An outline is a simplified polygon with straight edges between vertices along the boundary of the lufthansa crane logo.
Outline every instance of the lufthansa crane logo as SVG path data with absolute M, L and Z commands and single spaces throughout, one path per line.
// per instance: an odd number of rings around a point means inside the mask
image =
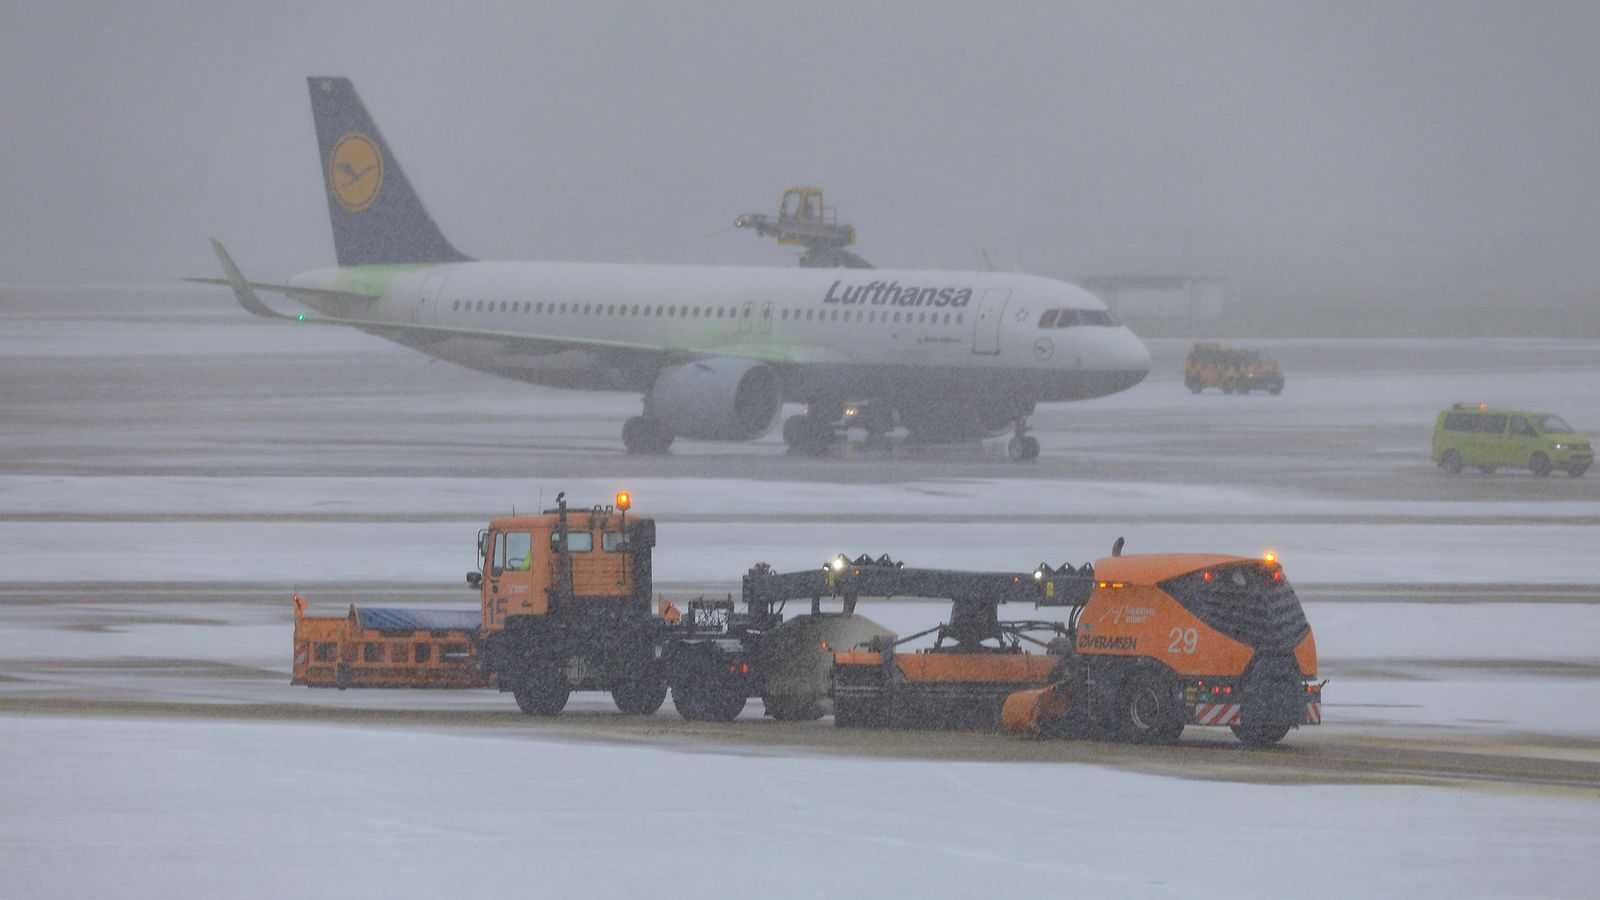
M 378 195 L 383 179 L 383 160 L 375 142 L 363 132 L 349 132 L 338 140 L 329 159 L 328 174 L 331 191 L 342 208 L 349 213 L 359 213 L 370 207 Z

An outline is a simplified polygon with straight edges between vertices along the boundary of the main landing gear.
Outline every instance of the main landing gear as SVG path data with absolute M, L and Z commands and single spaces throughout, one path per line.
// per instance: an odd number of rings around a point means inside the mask
M 625 422 L 622 436 L 625 447 L 629 454 L 642 455 L 661 455 L 667 452 L 674 440 L 674 436 L 660 420 L 642 416 L 634 416 Z
M 783 438 L 791 455 L 822 456 L 830 451 L 837 438 L 835 421 L 810 413 L 792 416 L 785 420 L 783 428 Z
M 852 428 L 862 428 L 867 433 L 863 445 L 866 450 L 890 450 L 892 442 L 890 436 L 896 424 L 892 407 L 881 403 L 871 403 L 858 406 L 847 406 L 841 401 L 813 401 L 807 402 L 807 413 L 785 419 L 783 431 L 784 440 L 792 455 L 821 456 L 829 453 L 840 437 Z
M 1007 446 L 1008 456 L 1013 460 L 1022 462 L 1035 460 L 1040 454 L 1040 445 L 1037 439 L 1027 433 L 1030 429 L 1025 415 L 1016 420 L 1014 433 Z

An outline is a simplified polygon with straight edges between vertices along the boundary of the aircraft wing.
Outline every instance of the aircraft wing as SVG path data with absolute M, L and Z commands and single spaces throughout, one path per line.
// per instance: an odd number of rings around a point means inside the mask
M 184 281 L 208 284 L 223 284 L 231 287 L 238 303 L 250 313 L 265 318 L 309 324 L 347 326 L 414 345 L 456 336 L 501 342 L 509 349 L 534 354 L 556 353 L 565 350 L 586 350 L 635 366 L 644 363 L 667 365 L 710 357 L 728 357 L 752 359 L 777 364 L 847 362 L 843 354 L 833 348 L 764 342 L 747 343 L 742 335 L 740 342 L 701 348 L 683 348 L 635 342 L 434 325 L 396 322 L 366 318 L 364 312 L 376 298 L 362 294 L 247 281 L 221 243 L 212 238 L 212 245 L 227 278 L 188 278 Z M 309 314 L 287 314 L 277 311 L 260 299 L 256 290 L 289 295 L 304 295 L 337 303 L 351 314 L 332 317 Z

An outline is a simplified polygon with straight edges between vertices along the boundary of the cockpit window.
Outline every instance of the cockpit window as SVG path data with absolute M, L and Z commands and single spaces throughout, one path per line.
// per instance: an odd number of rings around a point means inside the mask
M 1055 327 L 1060 328 L 1064 328 L 1076 326 L 1080 324 L 1080 315 L 1079 311 L 1072 309 L 1061 309 L 1059 312 Z
M 1115 326 L 1117 323 L 1109 312 L 1094 310 L 1085 310 L 1080 312 L 1083 324 L 1094 326 Z
M 1049 328 L 1054 327 L 1058 315 L 1060 311 L 1053 309 L 1044 312 L 1039 321 L 1039 328 Z

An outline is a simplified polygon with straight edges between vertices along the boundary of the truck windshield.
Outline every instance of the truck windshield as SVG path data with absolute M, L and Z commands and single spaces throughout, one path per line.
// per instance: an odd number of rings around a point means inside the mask
M 1549 415 L 1537 415 L 1530 417 L 1538 431 L 1545 433 L 1572 433 L 1573 429 L 1559 416 Z
M 524 531 L 517 532 L 504 532 L 496 534 L 493 565 L 496 570 L 530 571 L 532 563 L 532 533 Z

